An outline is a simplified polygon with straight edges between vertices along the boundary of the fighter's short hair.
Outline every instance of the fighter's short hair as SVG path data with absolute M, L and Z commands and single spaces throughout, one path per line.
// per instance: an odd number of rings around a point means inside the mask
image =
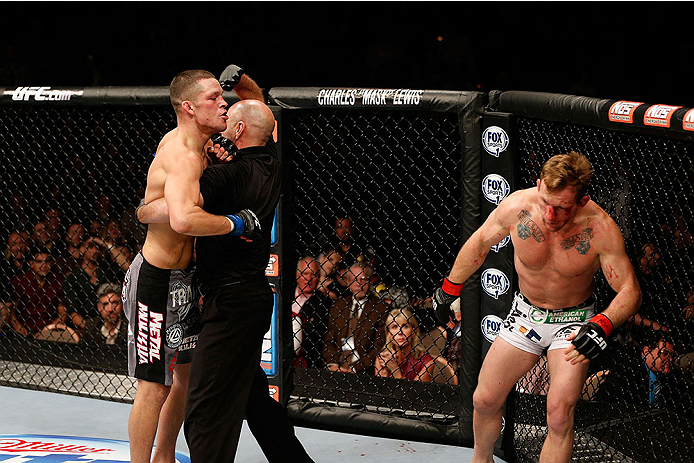
M 181 103 L 186 100 L 190 100 L 194 97 L 199 81 L 210 78 L 215 79 L 217 78 L 209 71 L 198 69 L 183 71 L 175 76 L 170 85 L 170 99 L 175 111 L 178 113 Z
M 572 187 L 576 189 L 576 200 L 579 201 L 586 193 L 594 172 L 591 164 L 588 160 L 586 156 L 575 151 L 571 151 L 566 154 L 560 154 L 553 156 L 543 165 L 540 178 L 544 183 L 549 193 L 568 187 Z

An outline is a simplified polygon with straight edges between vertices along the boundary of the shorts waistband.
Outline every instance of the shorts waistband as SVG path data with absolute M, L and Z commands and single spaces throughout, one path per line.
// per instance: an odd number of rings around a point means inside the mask
M 588 308 L 594 305 L 596 301 L 594 295 L 591 295 L 588 299 L 581 303 L 575 306 L 558 309 L 548 309 L 534 305 L 519 291 L 516 294 L 519 299 L 528 305 L 534 308 L 542 310 L 551 312 L 558 313 L 562 312 Z

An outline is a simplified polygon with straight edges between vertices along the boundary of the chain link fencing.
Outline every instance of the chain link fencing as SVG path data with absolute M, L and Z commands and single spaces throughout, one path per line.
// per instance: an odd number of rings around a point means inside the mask
M 0 216 L 3 248 L 0 306 L 2 317 L 0 324 L 0 383 L 9 385 L 132 402 L 135 390 L 133 378 L 127 377 L 127 326 L 120 301 L 122 280 L 131 260 L 140 249 L 145 234 L 134 218 L 135 207 L 143 196 L 146 172 L 159 140 L 175 123 L 173 112 L 167 107 L 134 107 L 34 106 L 0 105 L 0 125 L 6 129 L 0 139 L 0 162 L 4 168 L 0 188 L 5 199 Z
M 284 115 L 284 131 L 288 134 L 284 162 L 291 162 L 294 229 L 292 248 L 301 262 L 296 274 L 305 292 L 297 292 L 293 303 L 297 364 L 294 382 L 294 395 L 312 403 L 325 403 L 386 414 L 449 423 L 457 421 L 459 402 L 457 370 L 459 361 L 457 350 L 450 345 L 457 333 L 433 320 L 426 298 L 445 273 L 460 231 L 460 138 L 457 115 L 389 111 L 324 109 L 291 111 Z M 300 273 L 314 259 L 314 271 Z M 303 304 L 304 293 L 315 294 Z

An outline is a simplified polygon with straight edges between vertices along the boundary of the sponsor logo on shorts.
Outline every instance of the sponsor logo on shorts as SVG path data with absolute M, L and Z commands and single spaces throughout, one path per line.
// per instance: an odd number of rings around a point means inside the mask
M 160 361 L 161 339 L 161 333 L 163 318 L 162 314 L 153 312 L 151 313 L 147 305 L 138 302 L 138 322 L 137 351 L 138 363 L 143 364 L 152 363 L 155 359 Z
M 556 333 L 555 338 L 556 339 L 562 339 L 566 340 L 571 333 L 575 331 L 578 327 L 574 325 L 575 326 L 568 326 L 563 328 Z
M 689 131 L 694 131 L 694 108 L 687 111 L 683 119 L 683 129 Z
M 499 252 L 500 249 L 506 246 L 507 246 L 511 239 L 511 235 L 508 235 L 502 240 L 497 244 L 492 246 L 491 250 L 495 252 Z
M 575 310 L 566 311 L 558 312 L 548 311 L 546 323 L 556 324 L 578 322 L 582 322 L 586 320 L 587 316 L 587 309 L 577 309 Z
M 183 340 L 183 336 L 184 330 L 180 323 L 175 323 L 166 329 L 166 334 L 165 341 L 167 346 L 172 349 L 176 349 L 182 344 Z
M 131 273 L 131 267 L 129 267 L 125 275 L 121 294 L 121 301 L 124 306 L 126 305 L 127 299 L 127 291 L 130 283 Z
M 493 268 L 489 268 L 482 273 L 481 280 L 482 287 L 485 293 L 497 300 L 499 296 L 507 293 L 510 287 L 510 282 L 508 277 L 500 270 Z
M 493 343 L 499 332 L 503 322 L 501 318 L 495 315 L 487 315 L 482 319 L 481 326 L 481 330 L 483 335 L 485 339 L 491 343 Z
M 482 137 L 482 143 L 485 150 L 494 157 L 499 157 L 501 153 L 507 149 L 509 144 L 509 136 L 501 127 L 495 126 L 491 126 L 484 130 Z
M 624 101 L 617 101 L 611 105 L 609 112 L 609 120 L 613 122 L 630 123 L 634 123 L 634 118 L 633 118 L 635 110 L 644 103 L 640 102 Z
M 510 193 L 510 186 L 507 180 L 499 174 L 489 174 L 482 180 L 482 191 L 486 200 L 497 205 Z
M 658 104 L 649 107 L 645 113 L 643 121 L 645 125 L 669 128 L 670 126 L 670 121 L 672 116 L 677 109 L 681 108 L 681 106 L 674 106 Z
M 538 308 L 536 307 L 531 307 L 529 314 L 529 318 L 532 322 L 537 323 L 543 323 L 546 321 L 547 317 L 547 310 Z
M 542 335 L 541 337 L 533 328 L 526 333 L 524 333 L 526 337 L 535 343 L 539 343 L 542 339 Z
M 195 334 L 197 335 L 186 336 L 188 337 L 183 338 L 182 342 L 179 348 L 178 349 L 179 352 L 188 350 L 195 349 L 199 335 Z
M 191 286 L 187 285 L 181 281 L 175 281 L 171 287 L 170 293 L 171 299 L 171 307 L 177 310 L 180 321 L 186 318 L 190 310 L 197 301 L 194 300 L 194 292 Z

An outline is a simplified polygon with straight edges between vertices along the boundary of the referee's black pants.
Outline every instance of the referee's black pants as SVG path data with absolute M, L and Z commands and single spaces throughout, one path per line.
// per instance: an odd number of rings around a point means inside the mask
M 283 406 L 270 397 L 267 378 L 260 364 L 263 337 L 270 327 L 274 296 L 266 280 L 260 280 L 215 288 L 205 293 L 201 332 L 194 353 L 190 376 L 184 430 L 193 463 L 218 463 L 234 461 L 245 413 L 249 427 L 268 460 L 272 462 L 287 461 L 308 462 L 312 461 L 295 435 L 293 426 L 288 420 Z

